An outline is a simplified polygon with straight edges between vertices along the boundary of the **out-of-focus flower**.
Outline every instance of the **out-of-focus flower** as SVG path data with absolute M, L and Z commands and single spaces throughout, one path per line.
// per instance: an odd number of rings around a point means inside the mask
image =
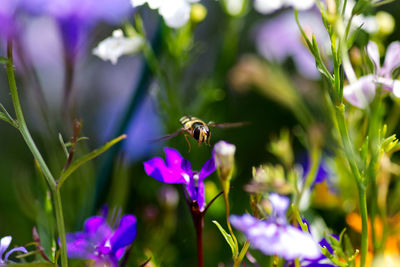
M 394 215 L 390 217 L 387 217 L 386 225 L 385 226 L 380 217 L 376 217 L 372 224 L 370 218 L 368 220 L 368 242 L 370 245 L 368 249 L 366 261 L 366 266 L 399 266 L 400 260 L 400 214 L 399 212 Z M 362 224 L 360 215 L 356 213 L 349 213 L 346 217 L 346 223 L 354 230 L 360 234 L 362 230 Z M 373 248 L 372 227 L 374 227 L 375 238 L 380 241 L 384 234 L 385 230 L 388 234 L 385 239 L 385 243 L 381 245 L 383 245 L 383 253 L 374 255 Z M 359 266 L 360 259 L 359 254 L 356 258 L 356 266 Z
M 69 258 L 91 259 L 96 261 L 96 264 L 110 265 L 116 267 L 118 266 L 118 262 L 124 254 L 128 246 L 132 243 L 136 236 L 136 219 L 134 215 L 125 215 L 116 223 L 119 223 L 118 227 L 114 229 L 108 224 L 105 217 L 97 216 L 91 217 L 86 220 L 84 224 L 84 228 L 82 232 L 70 233 L 66 235 L 67 243 L 67 254 Z
M 253 176 L 251 182 L 245 186 L 245 190 L 250 193 L 255 194 L 263 193 L 268 192 L 276 192 L 280 194 L 288 194 L 293 192 L 293 188 L 292 184 L 287 181 L 285 171 L 282 165 L 264 165 L 257 167 L 253 167 Z M 291 172 L 287 175 L 290 177 L 295 173 Z
M 196 201 L 201 211 L 205 209 L 205 194 L 204 179 L 216 170 L 214 159 L 212 158 L 204 163 L 200 172 L 193 171 L 190 162 L 182 157 L 178 151 L 174 149 L 166 147 L 164 150 L 166 157 L 165 161 L 159 157 L 152 158 L 144 163 L 145 172 L 150 176 L 163 183 L 176 183 L 185 184 L 187 192 L 191 201 Z
M 112 64 L 116 64 L 120 56 L 132 54 L 138 52 L 144 44 L 144 40 L 141 36 L 137 35 L 129 37 L 125 37 L 121 28 L 113 31 L 112 35 L 99 43 L 96 48 L 93 49 L 93 54 L 105 61 L 110 60 Z
M 254 3 L 254 8 L 259 12 L 263 14 L 268 14 L 273 12 L 281 8 L 287 7 L 291 7 L 295 8 L 299 10 L 305 10 L 310 8 L 315 5 L 315 0 L 301 0 L 303 1 L 295 0 L 255 0 Z
M 298 71 L 305 77 L 313 79 L 318 79 L 320 75 L 316 67 L 314 58 L 308 49 L 298 28 L 292 11 L 287 11 L 263 23 L 259 28 L 256 39 L 256 46 L 259 53 L 269 60 L 281 63 L 289 57 L 292 57 Z M 299 12 L 299 20 L 307 35 L 315 35 L 321 51 L 329 51 L 329 36 L 324 27 L 320 14 L 314 10 Z
M 213 155 L 215 160 L 215 164 L 218 170 L 221 179 L 227 180 L 226 179 L 231 179 L 231 174 L 233 170 L 234 166 L 234 156 L 236 148 L 236 146 L 227 142 L 223 141 L 218 141 L 214 146 L 213 151 Z
M 0 239 L 0 266 L 6 265 L 9 261 L 8 259 L 11 254 L 18 251 L 19 252 L 28 253 L 28 251 L 23 247 L 17 247 L 12 249 L 6 253 L 4 257 L 3 256 L 3 255 L 10 245 L 12 240 L 12 238 L 11 236 L 7 236 Z
M 242 0 L 223 0 L 221 3 L 225 9 L 226 13 L 230 15 L 231 16 L 239 16 L 243 14 L 246 9 L 246 2 L 248 1 Z
M 195 2 L 199 2 L 199 0 L 130 0 L 133 7 L 143 6 L 146 2 L 151 9 L 158 9 L 159 14 L 163 17 L 167 25 L 173 28 L 178 28 L 186 24 L 190 18 L 191 4 Z
M 375 16 L 376 19 L 378 24 L 378 33 L 384 35 L 388 35 L 392 33 L 395 27 L 395 21 L 392 15 L 386 12 L 382 11 L 378 11 Z
M 176 207 L 178 204 L 179 199 L 179 195 L 177 191 L 173 186 L 165 185 L 160 190 L 158 196 L 158 198 L 160 202 L 160 204 L 166 206 L 166 207 L 171 209 Z
M 328 179 L 330 174 L 330 171 L 327 165 L 326 161 L 323 160 L 325 159 L 321 159 L 321 160 L 316 173 L 315 178 L 311 186 L 311 190 L 317 184 L 319 184 Z M 305 156 L 300 158 L 300 162 L 302 169 L 302 174 L 303 181 L 305 180 L 307 175 L 310 170 L 310 161 L 309 156 Z
M 88 37 L 89 32 L 97 23 L 102 22 L 113 24 L 117 24 L 124 20 L 132 10 L 128 0 L 71 0 L 67 1 L 63 0 L 36 0 L 37 3 L 31 9 L 40 10 L 43 15 L 47 15 L 55 19 L 60 29 L 64 41 L 67 54 L 73 57 L 84 44 Z
M 344 87 L 343 91 L 343 95 L 351 104 L 360 108 L 365 108 L 374 99 L 377 86 L 382 86 L 383 89 L 393 92 L 396 97 L 400 97 L 400 81 L 393 79 L 392 73 L 400 64 L 400 42 L 392 42 L 387 49 L 384 63 L 382 67 L 380 65 L 380 57 L 378 47 L 376 43 L 370 41 L 367 46 L 367 52 L 369 57 L 374 64 L 375 68 L 374 74 L 371 74 L 361 77 L 356 81 Z
M 230 220 L 232 225 L 244 233 L 252 246 L 267 255 L 276 255 L 287 260 L 294 260 L 295 258 L 306 259 L 310 260 L 319 258 L 321 255 L 320 249 L 318 243 L 314 241 L 310 234 L 302 231 L 295 227 L 288 224 L 286 220 L 286 211 L 289 205 L 289 199 L 274 193 L 271 193 L 269 199 L 272 206 L 272 212 L 270 217 L 264 221 L 258 219 L 248 214 L 240 216 L 231 215 Z
M 4 37 L 7 38 L 11 35 L 15 33 L 16 27 L 15 15 L 17 8 L 18 10 L 19 2 L 21 1 L 13 0 L 6 0 L 1 2 L 0 9 L 0 37 Z

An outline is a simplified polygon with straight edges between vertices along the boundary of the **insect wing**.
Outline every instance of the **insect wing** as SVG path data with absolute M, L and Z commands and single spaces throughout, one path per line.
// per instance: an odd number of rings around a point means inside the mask
M 150 140 L 152 142 L 156 142 L 170 139 L 183 133 L 184 131 L 185 133 L 185 129 L 181 128 L 183 129 L 180 129 L 176 132 L 162 137 Z
M 230 128 L 239 127 L 250 124 L 249 122 L 240 122 L 224 123 L 218 123 L 210 122 L 207 124 L 209 127 L 222 128 Z

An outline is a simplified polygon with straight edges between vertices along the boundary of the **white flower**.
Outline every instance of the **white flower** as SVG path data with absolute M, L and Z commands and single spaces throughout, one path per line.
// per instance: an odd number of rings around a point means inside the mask
M 190 4 L 194 2 L 198 2 L 200 0 L 131 0 L 132 7 L 136 7 L 147 3 L 151 9 L 158 9 L 159 14 L 163 17 L 165 21 L 168 26 L 174 28 L 178 28 L 186 24 L 190 17 L 190 11 L 191 9 Z
M 254 8 L 259 12 L 263 14 L 268 14 L 273 12 L 281 8 L 287 7 L 291 7 L 295 8 L 299 10 L 305 10 L 310 8 L 315 4 L 315 0 L 255 0 L 254 4 Z
M 378 22 L 375 16 L 365 16 L 361 14 L 356 15 L 352 15 L 352 11 L 355 5 L 355 1 L 351 0 L 347 0 L 346 7 L 345 11 L 344 16 L 346 23 L 347 23 L 352 16 L 351 27 L 350 28 L 353 33 L 357 28 L 361 27 L 364 31 L 365 31 L 371 34 L 377 32 L 379 28 Z M 342 9 L 342 6 L 344 2 L 343 0 L 341 3 L 340 9 Z
M 130 37 L 125 37 L 121 29 L 116 29 L 118 30 L 114 30 L 112 36 L 107 38 L 99 43 L 97 47 L 93 49 L 93 54 L 99 57 L 103 60 L 110 60 L 112 64 L 116 64 L 120 56 L 125 55 L 132 54 L 140 50 L 144 42 L 141 36 L 137 35 Z

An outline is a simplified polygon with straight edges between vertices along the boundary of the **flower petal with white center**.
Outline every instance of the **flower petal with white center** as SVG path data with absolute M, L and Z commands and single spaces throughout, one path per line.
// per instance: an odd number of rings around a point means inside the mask
M 343 91 L 343 95 L 346 99 L 351 104 L 360 108 L 364 108 L 368 106 L 375 96 L 376 85 L 374 81 L 375 79 L 374 75 L 370 75 L 364 76 L 359 79 L 355 82 L 344 87 Z
M 380 73 L 379 74 L 385 77 L 392 77 L 392 73 L 394 69 L 400 66 L 400 42 L 396 41 L 397 42 L 392 42 L 387 49 L 383 66 Z
M 107 38 L 99 43 L 97 47 L 93 50 L 93 54 L 99 57 L 105 61 L 110 60 L 112 64 L 116 64 L 120 56 L 125 55 L 132 54 L 139 51 L 144 43 L 143 38 L 138 35 L 130 37 L 124 37 L 122 30 L 119 29 L 114 31 L 112 36 Z
M 371 41 L 370 41 L 366 47 L 368 55 L 374 64 L 375 65 L 375 69 L 376 73 L 378 73 L 380 68 L 380 59 L 379 50 L 377 44 Z

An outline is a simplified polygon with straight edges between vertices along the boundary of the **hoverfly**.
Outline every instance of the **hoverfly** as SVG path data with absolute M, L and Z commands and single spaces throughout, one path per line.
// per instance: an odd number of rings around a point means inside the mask
M 208 127 L 224 128 L 239 127 L 249 123 L 244 122 L 224 123 L 216 123 L 212 122 L 206 123 L 200 119 L 192 116 L 184 116 L 179 119 L 179 121 L 183 127 L 174 133 L 167 135 L 157 139 L 151 141 L 158 141 L 167 140 L 176 136 L 183 134 L 189 147 L 189 153 L 191 147 L 189 141 L 187 137 L 193 137 L 198 143 L 200 145 L 203 143 L 210 145 L 211 133 Z

